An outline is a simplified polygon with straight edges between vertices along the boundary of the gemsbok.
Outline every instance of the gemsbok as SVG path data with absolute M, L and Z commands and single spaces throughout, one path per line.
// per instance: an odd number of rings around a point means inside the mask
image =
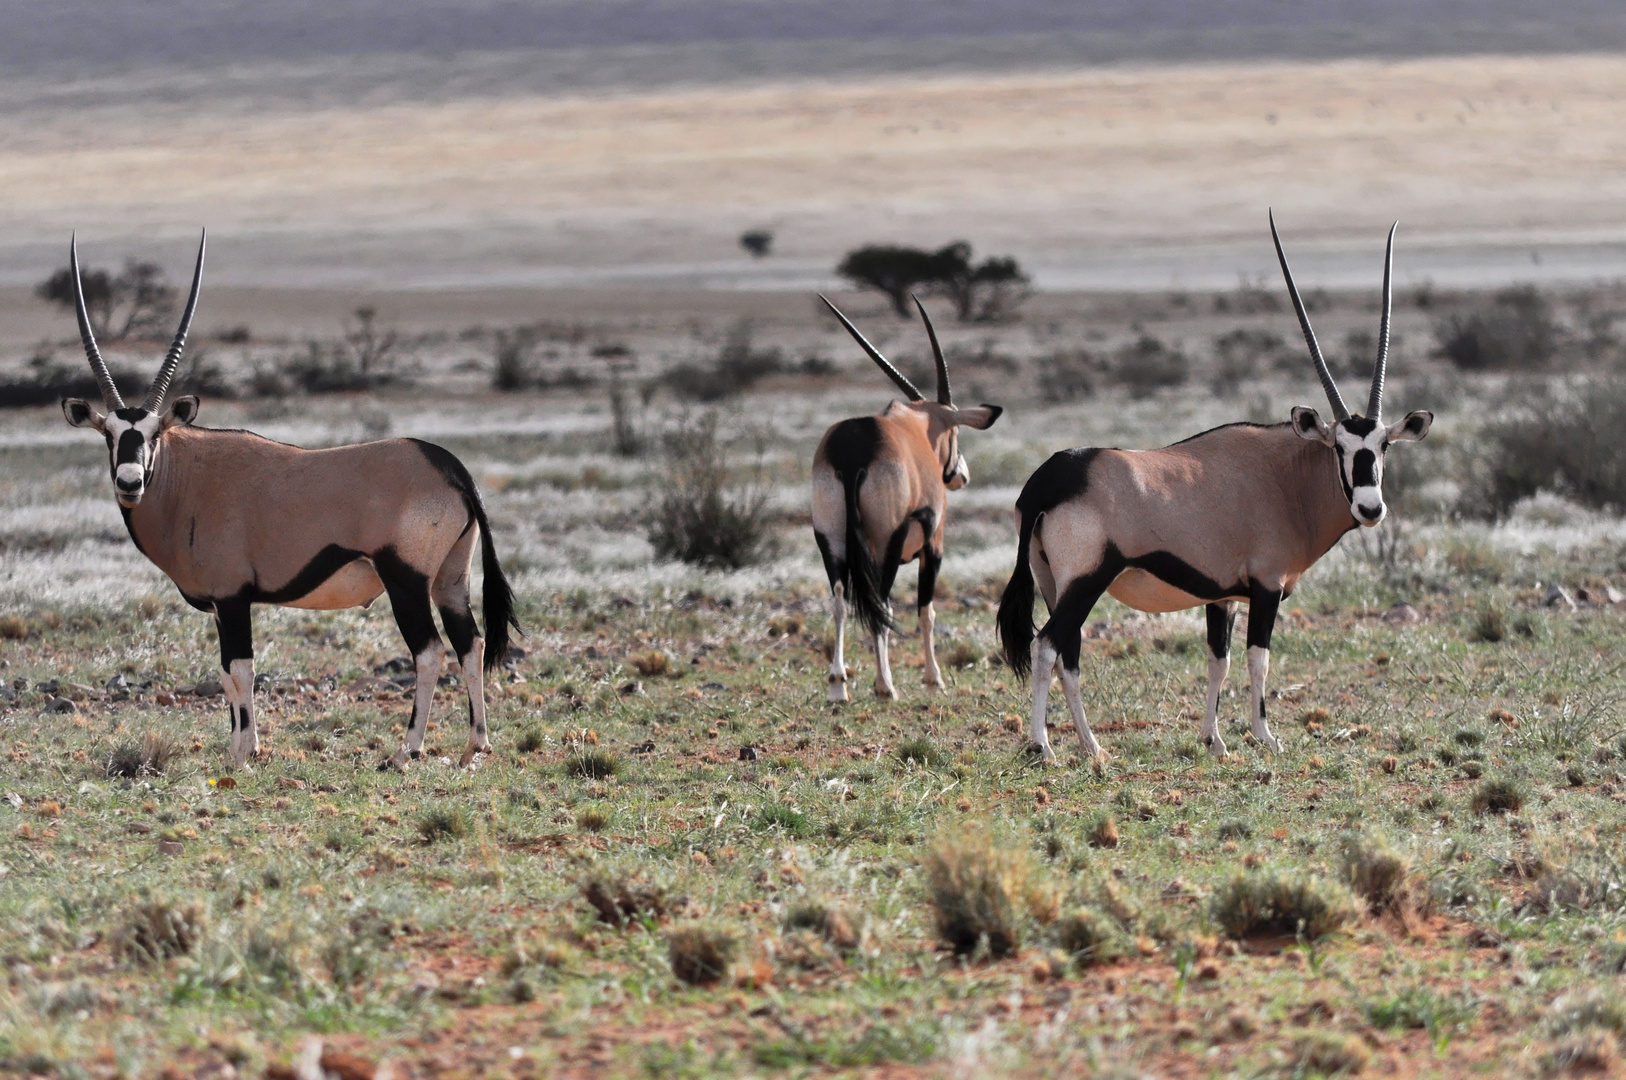
M 105 413 L 81 398 L 61 403 L 69 425 L 96 429 L 106 440 L 115 495 L 134 545 L 172 580 L 188 605 L 215 616 L 235 766 L 241 767 L 260 749 L 253 708 L 254 679 L 251 604 L 262 603 L 321 610 L 368 606 L 384 591 L 416 666 L 416 695 L 404 745 L 385 765 L 400 768 L 420 754 L 444 653 L 431 608 L 438 607 L 467 686 L 470 731 L 462 762 L 489 748 L 481 671 L 495 666 L 508 651 L 509 625 L 518 628 L 511 591 L 499 564 L 483 505 L 472 477 L 456 456 L 434 444 L 403 438 L 312 451 L 282 444 L 246 431 L 195 428 L 200 399 L 186 394 L 166 402 L 197 304 L 206 242 L 205 232 L 178 332 L 140 407 L 126 407 L 101 355 L 85 307 L 75 241 L 69 248 L 79 330 L 91 369 L 100 384 Z M 481 549 L 486 638 L 482 640 L 471 608 L 469 576 L 477 533 Z
M 828 701 L 848 700 L 843 636 L 848 603 L 874 638 L 877 667 L 874 692 L 881 698 L 896 698 L 888 654 L 889 632 L 897 628 L 892 614 L 891 593 L 899 567 L 919 557 L 918 620 L 923 642 L 926 688 L 937 690 L 944 684 L 934 653 L 934 591 L 943 553 L 947 492 L 964 487 L 970 474 L 958 442 L 958 427 L 989 428 L 1001 414 L 1001 407 L 985 404 L 963 410 L 953 404 L 946 362 L 926 309 L 916 298 L 935 357 L 938 400 L 930 403 L 827 298 L 820 297 L 872 360 L 909 397 L 907 402 L 892 401 L 879 415 L 842 420 L 826 431 L 815 453 L 812 472 L 812 522 L 831 589 L 835 639 L 828 679 Z
M 1291 593 L 1303 573 L 1355 526 L 1376 527 L 1386 514 L 1381 488 L 1384 457 L 1391 443 L 1421 440 L 1430 429 L 1433 413 L 1419 410 L 1386 427 L 1380 417 L 1389 337 L 1394 226 L 1386 248 L 1380 328 L 1366 416 L 1351 416 L 1322 356 L 1271 216 L 1270 226 L 1280 265 L 1309 350 L 1334 416 L 1330 426 L 1310 407 L 1295 407 L 1287 424 L 1230 423 L 1155 451 L 1085 448 L 1056 452 L 1028 479 L 1016 503 L 1019 538 L 1016 566 L 1000 602 L 998 621 L 1005 659 L 1015 673 L 1032 675 L 1031 744 L 1048 760 L 1055 760 L 1046 731 L 1047 701 L 1057 658 L 1065 696 L 1088 757 L 1099 758 L 1102 752 L 1086 720 L 1079 684 L 1082 626 L 1104 591 L 1137 611 L 1170 612 L 1206 604 L 1209 682 L 1201 738 L 1216 757 L 1227 752 L 1217 724 L 1218 697 L 1229 669 L 1230 638 L 1238 600 L 1249 603 L 1247 643 L 1252 736 L 1272 752 L 1281 750 L 1267 723 L 1265 692 L 1272 632 L 1281 600 Z M 1033 610 L 1035 575 L 1050 617 L 1035 637 Z

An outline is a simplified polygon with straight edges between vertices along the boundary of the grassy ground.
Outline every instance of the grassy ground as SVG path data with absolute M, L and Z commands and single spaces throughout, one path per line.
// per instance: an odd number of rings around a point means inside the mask
M 16 691 L 0 712 L 6 822 L 0 832 L 1 1053 L 10 1069 L 64 1075 L 278 1073 L 309 1033 L 404 1076 L 749 1074 L 879 1067 L 882 1074 L 1310 1075 L 1348 1069 L 1427 1075 L 1533 1073 L 1562 1060 L 1612 1059 L 1626 1011 L 1613 991 L 1626 949 L 1618 882 L 1623 830 L 1616 677 L 1626 618 L 1608 605 L 1546 611 L 1531 582 L 1459 590 L 1400 625 L 1359 604 L 1345 574 L 1303 593 L 1277 636 L 1274 718 L 1286 752 L 1270 757 L 1246 740 L 1242 684 L 1223 704 L 1234 755 L 1216 763 L 1195 742 L 1204 654 L 1194 622 L 1104 612 L 1087 643 L 1086 703 L 1112 760 L 1099 768 L 1078 759 L 1071 730 L 1055 731 L 1064 767 L 1040 770 L 1021 750 L 1025 691 L 992 659 L 991 582 L 951 582 L 939 607 L 948 692 L 928 697 L 905 641 L 896 702 L 823 703 L 824 599 L 810 587 L 747 597 L 580 592 L 527 598 L 528 655 L 493 688 L 494 752 L 469 771 L 452 765 L 463 739 L 456 685 L 439 691 L 429 758 L 403 777 L 374 770 L 399 737 L 408 704 L 377 670 L 400 651 L 386 612 L 260 615 L 266 759 L 229 775 L 222 701 L 168 696 L 214 669 L 208 621 L 168 601 L 12 623 L 1 672 Z M 1237 887 L 1268 890 L 1271 872 L 1304 876 L 1309 895 L 1343 906 L 1350 829 L 1389 842 L 1405 864 L 1398 892 L 1318 941 L 1291 924 L 1233 939 Z M 988 935 L 962 956 L 943 947 L 934 902 L 979 901 Z M 689 986 L 673 974 L 696 965 L 695 928 L 715 946 L 716 983 Z M 1512 788 L 1516 812 L 1475 811 L 1476 795 L 1493 780 Z M 1600 549 L 1568 563 L 1571 585 L 1618 566 Z M 163 771 L 109 777 L 108 762 L 140 764 L 142 740 Z M 52 678 L 75 710 L 45 712 Z M 853 650 L 859 688 L 873 673 L 863 649 Z

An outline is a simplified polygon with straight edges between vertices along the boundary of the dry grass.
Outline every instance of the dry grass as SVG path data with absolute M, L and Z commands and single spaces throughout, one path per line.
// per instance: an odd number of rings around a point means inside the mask
M 696 986 L 709 986 L 718 983 L 726 976 L 739 947 L 739 941 L 732 933 L 720 927 L 704 923 L 695 923 L 673 930 L 668 936 L 668 956 L 674 975 L 685 983 Z
M 1211 906 L 1213 918 L 1230 937 L 1239 938 L 1262 934 L 1282 934 L 1316 940 L 1336 931 L 1361 916 L 1360 905 L 1346 886 L 1300 873 L 1265 870 L 1249 870 L 1235 875 L 1214 893 Z
M 638 876 L 617 875 L 607 871 L 599 870 L 589 874 L 580 881 L 579 886 L 583 897 L 596 912 L 601 920 L 613 926 L 624 927 L 636 920 L 661 918 L 667 913 L 670 902 L 666 889 Z
M 206 914 L 201 902 L 178 904 L 161 898 L 136 903 L 123 912 L 113 930 L 112 935 L 115 955 L 133 963 L 151 965 L 190 954 L 198 944 L 206 928 Z
M 1123 927 L 1118 921 L 1095 907 L 1082 906 L 1068 911 L 1057 920 L 1054 930 L 1057 943 L 1066 954 L 1081 964 L 1105 963 L 1129 954 L 1130 943 Z
M 1340 877 L 1356 894 L 1375 907 L 1389 906 L 1399 900 L 1410 869 L 1408 860 L 1379 836 L 1363 832 L 1350 832 L 1340 842 L 1339 865 Z
M 1485 780 L 1476 788 L 1471 801 L 1472 810 L 1477 814 L 1500 814 L 1517 813 L 1523 808 L 1525 797 L 1522 787 L 1514 781 L 1506 778 L 1491 778 Z
M 1024 849 L 999 841 L 983 828 L 974 828 L 941 833 L 924 855 L 923 867 L 939 940 L 957 954 L 964 955 L 983 950 L 995 958 L 1011 955 L 1020 947 L 1024 917 L 1036 889 L 1035 871 Z
M 182 751 L 179 743 L 164 732 L 147 732 L 138 740 L 125 740 L 116 744 L 106 760 L 105 773 L 110 777 L 132 778 L 164 774 Z

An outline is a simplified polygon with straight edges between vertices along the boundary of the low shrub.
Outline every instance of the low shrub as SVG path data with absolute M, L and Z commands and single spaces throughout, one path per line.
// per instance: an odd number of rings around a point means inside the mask
M 753 331 L 750 322 L 742 319 L 732 327 L 721 350 L 709 365 L 681 364 L 671 368 L 660 381 L 679 396 L 706 403 L 715 402 L 741 394 L 763 378 L 788 370 L 779 349 L 757 349 L 753 343 Z
M 206 928 L 206 913 L 199 902 L 181 903 L 159 898 L 137 903 L 124 911 L 112 933 L 114 956 L 142 965 L 159 964 L 173 958 L 190 954 L 200 941 Z
M 1235 875 L 1214 893 L 1211 911 L 1214 919 L 1230 937 L 1239 938 L 1263 934 L 1286 934 L 1314 940 L 1335 932 L 1360 916 L 1360 904 L 1344 885 L 1309 876 L 1269 870 L 1248 870 Z
M 1106 363 L 1085 349 L 1052 352 L 1038 360 L 1037 385 L 1040 396 L 1047 401 L 1060 402 L 1095 396 L 1098 381 L 1106 374 Z
M 621 767 L 620 760 L 613 752 L 588 746 L 583 746 L 569 754 L 565 761 L 565 771 L 569 775 L 593 779 L 604 779 L 617 775 Z
M 110 753 L 104 768 L 109 777 L 139 778 L 143 776 L 163 774 L 182 752 L 177 741 L 163 732 L 147 732 L 138 740 L 126 740 L 116 744 Z
M 673 930 L 668 937 L 668 956 L 674 975 L 687 984 L 699 986 L 713 985 L 724 979 L 738 949 L 739 941 L 731 933 L 721 927 L 702 923 L 696 923 Z
M 1473 811 L 1477 814 L 1496 813 L 1496 814 L 1517 813 L 1522 809 L 1525 799 L 1522 789 L 1516 782 L 1506 778 L 1490 778 L 1484 780 L 1473 793 L 1471 804 Z
M 752 823 L 754 827 L 760 830 L 779 830 L 793 837 L 801 837 L 806 835 L 810 829 L 810 823 L 805 813 L 783 804 L 772 803 L 763 807 L 756 815 Z
M 1493 519 L 1506 517 L 1517 503 L 1544 490 L 1554 492 L 1588 507 L 1618 511 L 1626 507 L 1626 443 L 1614 436 L 1626 422 L 1626 380 L 1610 378 L 1571 384 L 1528 398 L 1523 407 L 1489 424 L 1482 432 L 1480 450 L 1472 456 L 1461 496 L 1461 510 L 1472 515 Z
M 1153 336 L 1143 335 L 1133 343 L 1125 346 L 1115 352 L 1111 367 L 1112 380 L 1128 389 L 1132 397 L 1140 398 L 1150 397 L 1159 390 L 1184 385 L 1189 376 L 1190 362 L 1184 353 Z
M 661 918 L 668 910 L 670 902 L 666 889 L 638 876 L 617 874 L 604 870 L 595 870 L 579 881 L 579 887 L 585 900 L 597 913 L 601 920 L 613 926 L 623 927 L 634 921 L 649 918 Z
M 1410 869 L 1408 860 L 1381 837 L 1367 832 L 1353 831 L 1345 834 L 1340 843 L 1338 868 L 1341 879 L 1359 896 L 1372 905 L 1379 907 L 1393 904 L 1399 899 Z
M 808 930 L 818 934 L 830 945 L 842 951 L 850 951 L 858 948 L 862 938 L 846 913 L 819 900 L 806 900 L 791 905 L 787 908 L 781 924 L 786 931 Z
M 661 494 L 646 516 L 647 534 L 657 556 L 715 569 L 738 569 L 767 558 L 776 547 L 768 501 L 768 489 L 759 476 L 750 484 L 739 484 L 730 478 L 717 432 L 717 416 L 710 414 L 668 436 L 668 463 Z
M 1557 355 L 1564 340 L 1563 330 L 1553 313 L 1550 301 L 1532 285 L 1507 287 L 1496 294 L 1490 306 L 1466 315 L 1452 316 L 1435 323 L 1436 353 L 1464 371 L 1510 370 L 1529 371 L 1547 367 Z
M 465 810 L 457 805 L 434 806 L 424 813 L 417 822 L 417 829 L 424 842 L 433 843 L 442 839 L 461 839 L 469 833 L 469 821 Z
M 1091 906 L 1080 906 L 1067 911 L 1056 921 L 1054 929 L 1057 945 L 1070 957 L 1080 964 L 1106 963 L 1126 955 L 1130 952 L 1130 942 L 1122 925 L 1101 910 Z
M 576 821 L 577 828 L 586 832 L 596 833 L 604 831 L 609 825 L 609 815 L 601 809 L 591 807 L 581 811 L 577 816 Z
M 1011 955 L 1020 947 L 1023 912 L 1030 903 L 1037 883 L 1025 850 L 1015 845 L 998 842 L 986 830 L 977 828 L 943 833 L 928 847 L 923 864 L 929 898 L 935 913 L 936 930 L 941 941 L 960 956 L 984 949 L 995 958 Z
M 926 738 L 918 736 L 900 742 L 893 754 L 901 764 L 914 765 L 929 769 L 941 769 L 948 764 L 947 756 Z
M 1370 1062 L 1371 1052 L 1362 1040 L 1356 1036 L 1323 1029 L 1300 1032 L 1292 1037 L 1292 1055 L 1297 1067 L 1293 1075 L 1347 1075 L 1362 1072 Z

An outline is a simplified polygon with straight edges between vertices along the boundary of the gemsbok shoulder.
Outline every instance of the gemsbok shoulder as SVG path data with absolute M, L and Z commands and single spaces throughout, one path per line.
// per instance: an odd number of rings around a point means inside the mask
M 1056 452 L 1028 479 L 1015 505 L 1019 535 L 1016 566 L 1000 602 L 998 620 L 1004 655 L 1013 672 L 1032 675 L 1031 744 L 1048 760 L 1055 759 L 1046 733 L 1046 710 L 1055 661 L 1086 756 L 1102 756 L 1085 716 L 1079 674 L 1083 624 L 1103 593 L 1144 612 L 1168 612 L 1206 605 L 1209 681 L 1201 738 L 1216 757 L 1227 752 L 1217 724 L 1218 698 L 1228 671 L 1231 633 L 1238 601 L 1248 602 L 1247 651 L 1253 736 L 1264 748 L 1281 750 L 1267 723 L 1265 689 L 1271 640 L 1279 606 L 1306 570 L 1356 526 L 1375 527 L 1386 515 L 1381 486 L 1385 454 L 1392 443 L 1421 440 L 1430 430 L 1433 413 L 1419 410 L 1385 426 L 1381 413 L 1389 335 L 1394 227 L 1390 229 L 1385 259 L 1380 327 L 1366 416 L 1351 415 L 1322 356 L 1271 217 L 1270 225 L 1278 259 L 1312 359 L 1334 416 L 1329 425 L 1310 407 L 1295 407 L 1287 424 L 1228 424 L 1158 450 L 1085 448 Z M 1050 615 L 1035 635 L 1034 577 Z
M 312 451 L 285 445 L 246 431 L 196 428 L 200 399 L 189 395 L 167 400 L 198 300 L 206 241 L 205 233 L 178 331 L 141 406 L 126 406 L 99 351 L 85 306 L 75 241 L 70 250 L 79 330 L 91 369 L 99 382 L 105 411 L 82 399 L 65 399 L 61 405 L 70 426 L 95 428 L 106 441 L 115 496 L 134 545 L 170 578 L 190 606 L 215 616 L 234 761 L 239 768 L 260 749 L 253 708 L 254 677 L 251 606 L 256 603 L 324 610 L 367 606 L 387 591 L 398 627 L 416 663 L 416 694 L 404 744 L 388 763 L 400 768 L 420 754 L 444 651 L 431 609 L 437 606 L 466 683 L 470 728 L 463 764 L 488 747 L 482 673 L 504 658 L 515 617 L 513 596 L 499 564 L 483 504 L 470 473 L 453 454 L 434 444 L 403 438 Z M 481 636 L 470 605 L 470 568 L 477 538 L 481 551 L 486 638 Z
M 876 658 L 875 693 L 882 698 L 896 698 L 888 654 L 889 632 L 897 628 L 892 614 L 891 593 L 899 567 L 919 557 L 918 620 L 923 642 L 926 688 L 937 690 L 944 684 L 935 658 L 933 596 L 943 555 L 947 492 L 964 487 L 970 474 L 959 448 L 958 427 L 986 429 L 996 421 L 1003 409 L 987 404 L 961 409 L 953 404 L 946 362 L 928 314 L 916 298 L 935 357 L 938 400 L 930 403 L 859 331 L 827 298 L 820 297 L 871 359 L 909 397 L 907 402 L 892 401 L 879 415 L 842 420 L 827 430 L 817 448 L 812 469 L 812 522 L 832 593 L 835 639 L 828 679 L 828 701 L 848 700 L 843 638 L 848 605 L 873 636 Z

